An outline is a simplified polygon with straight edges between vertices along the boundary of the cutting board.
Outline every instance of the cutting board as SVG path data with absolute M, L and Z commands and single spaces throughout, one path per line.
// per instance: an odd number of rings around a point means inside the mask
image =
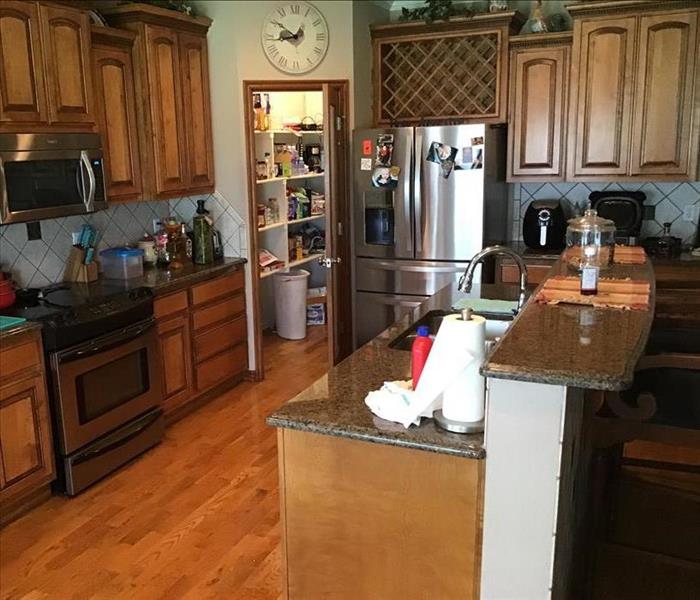
M 645 281 L 637 281 L 629 279 L 600 279 L 598 283 L 598 293 L 594 295 L 584 295 L 580 293 L 580 278 L 572 276 L 556 276 L 547 280 L 536 296 L 535 301 L 539 303 L 552 304 L 566 303 L 571 304 L 591 305 L 597 307 L 611 307 L 636 310 L 647 310 L 649 305 L 650 284 Z

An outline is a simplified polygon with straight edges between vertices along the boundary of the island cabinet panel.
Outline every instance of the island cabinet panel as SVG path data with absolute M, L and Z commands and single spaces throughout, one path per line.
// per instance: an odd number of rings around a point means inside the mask
M 138 140 L 138 127 L 136 119 L 136 103 L 132 55 L 133 33 L 124 31 L 118 34 L 106 35 L 99 31 L 108 29 L 94 27 L 93 32 L 93 76 L 95 87 L 98 126 L 102 137 L 104 156 L 107 197 L 110 201 L 138 199 L 142 193 L 142 178 Z
M 584 178 L 591 175 L 624 175 L 628 174 L 633 95 L 635 35 L 637 22 L 636 17 L 592 19 L 575 22 L 572 70 L 572 96 L 569 125 L 571 129 L 569 159 L 569 178 Z
M 632 146 L 631 175 L 677 174 L 685 178 L 693 177 L 698 158 L 700 124 L 693 122 L 693 103 L 697 104 L 700 100 L 695 94 L 695 74 L 697 66 L 698 34 L 698 22 L 700 11 L 689 11 L 671 14 L 649 15 L 640 17 L 637 70 L 635 89 L 635 108 L 632 129 Z
M 439 598 L 443 600 L 463 600 L 479 597 L 481 488 L 483 461 L 279 428 L 280 487 L 284 558 L 283 575 L 288 600 L 312 600 L 330 598 L 380 598 L 384 600 L 404 600 L 410 598 Z
M 51 423 L 46 388 L 40 332 L 37 328 L 0 339 L 0 525 L 8 522 L 23 513 L 50 494 L 49 484 L 55 477 Z
M 50 121 L 54 123 L 92 126 L 96 122 L 93 109 L 90 51 L 90 18 L 86 12 L 63 6 L 41 4 L 40 8 L 45 65 L 45 71 Z
M 565 155 L 566 113 L 571 37 L 567 34 L 556 34 L 562 38 L 557 44 L 539 44 L 527 39 L 522 47 L 511 42 L 510 65 L 511 70 L 510 87 L 510 116 L 508 134 L 508 180 L 515 181 L 532 179 L 539 181 L 562 181 L 565 175 Z
M 156 195 L 167 195 L 176 192 L 185 192 L 187 188 L 186 158 L 185 154 L 186 142 L 182 104 L 181 75 L 177 33 L 167 28 L 149 25 L 146 28 L 147 63 L 151 114 L 154 137 L 152 145 L 154 173 L 154 186 Z
M 209 92 L 207 43 L 206 36 L 186 33 L 179 33 L 179 40 L 182 87 L 183 91 L 183 108 L 186 137 L 186 155 L 189 191 L 210 190 L 214 184 L 213 150 Z
M 0 121 L 38 123 L 46 123 L 48 119 L 43 75 L 38 6 L 35 2 L 11 1 L 0 2 Z

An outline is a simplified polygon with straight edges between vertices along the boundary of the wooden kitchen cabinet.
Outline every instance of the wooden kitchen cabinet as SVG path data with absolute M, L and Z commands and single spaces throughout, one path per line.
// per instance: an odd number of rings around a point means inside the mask
M 39 8 L 41 18 L 42 38 L 44 49 L 45 80 L 48 97 L 49 118 L 52 123 L 93 126 L 96 122 L 93 110 L 90 50 L 90 18 L 86 12 L 61 5 L 41 4 Z
M 32 507 L 50 494 L 50 482 L 55 478 L 54 459 L 50 416 L 46 388 L 40 330 L 34 329 L 2 339 L 0 353 L 0 524 L 6 523 Z
M 44 84 L 38 4 L 34 2 L 12 1 L 0 1 L 0 121 L 22 123 L 48 123 L 48 117 Z
M 132 51 L 135 36 L 133 32 L 105 27 L 92 27 L 92 64 L 95 89 L 98 128 L 102 136 L 104 156 L 105 180 L 107 196 L 110 201 L 120 201 L 138 199 L 142 194 L 142 176 L 137 124 Z
M 668 180 L 673 181 L 694 180 L 699 176 L 698 149 L 700 142 L 700 77 L 697 57 L 699 8 L 697 3 L 675 1 L 665 3 L 631 2 L 627 4 L 603 2 L 571 5 L 574 24 L 571 79 L 571 100 L 569 106 L 567 180 Z
M 527 268 L 528 284 L 529 287 L 536 286 L 543 282 L 546 278 L 553 264 L 556 262 L 557 256 L 531 256 L 523 255 L 522 257 Z M 515 262 L 505 257 L 496 256 L 495 279 L 495 283 L 510 284 L 519 285 L 520 272 Z
M 59 128 L 64 131 L 79 129 L 94 129 L 95 121 L 91 72 L 90 20 L 87 12 L 59 3 L 2 1 L 0 5 L 0 118 L 4 130 L 27 132 L 52 130 Z
M 698 160 L 700 109 L 693 118 L 693 108 L 700 103 L 700 89 L 696 90 L 695 74 L 697 68 L 698 28 L 699 10 L 640 16 L 639 20 L 638 59 L 634 97 L 635 107 L 632 129 L 632 153 L 630 171 L 631 175 L 677 175 L 684 179 L 693 178 Z
M 186 155 L 189 192 L 206 191 L 212 189 L 214 185 L 213 150 L 209 88 L 207 43 L 206 36 L 186 33 L 179 33 L 179 40 L 183 110 L 186 138 Z
M 144 195 L 156 198 L 169 198 L 195 193 L 206 193 L 214 190 L 214 177 L 206 34 L 211 21 L 204 17 L 191 17 L 149 5 L 135 3 L 108 8 L 103 11 L 112 25 L 133 31 L 137 35 L 134 47 L 137 97 L 144 100 L 137 105 L 143 172 Z
M 244 270 L 235 270 L 193 285 L 187 289 L 156 297 L 154 304 L 154 310 L 160 342 L 161 360 L 163 375 L 164 411 L 169 420 L 176 418 L 194 406 L 210 392 L 214 393 L 239 382 L 247 372 L 248 366 L 247 333 L 245 307 Z
M 567 33 L 519 36 L 510 38 L 510 96 L 509 113 L 507 175 L 509 181 L 563 181 L 565 176 L 566 114 L 570 62 L 571 34 Z

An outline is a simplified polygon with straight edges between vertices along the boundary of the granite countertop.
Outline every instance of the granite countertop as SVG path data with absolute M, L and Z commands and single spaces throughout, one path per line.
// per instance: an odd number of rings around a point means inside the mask
M 6 328 L 0 329 L 0 343 L 4 342 L 15 336 L 22 334 L 29 331 L 42 328 L 41 324 L 37 322 L 28 320 L 21 323 Z
M 601 276 L 608 278 L 628 278 L 647 281 L 652 285 L 649 310 L 628 310 L 570 305 L 548 305 L 529 302 L 497 345 L 481 369 L 483 375 L 490 377 L 600 390 L 621 390 L 632 386 L 635 366 L 644 351 L 654 318 L 655 285 L 652 265 L 648 262 L 643 265 L 614 265 Z M 552 275 L 568 274 L 566 264 L 561 260 L 553 266 Z
M 274 426 L 442 453 L 476 459 L 484 458 L 483 434 L 460 435 L 447 432 L 436 427 L 432 419 L 423 419 L 422 424 L 405 429 L 402 425 L 381 419 L 372 414 L 365 404 L 364 399 L 368 392 L 380 388 L 384 381 L 410 378 L 410 352 L 390 348 L 388 344 L 413 323 L 407 315 L 333 368 L 306 390 L 285 404 L 267 419 L 268 424 Z M 424 302 L 419 309 L 419 316 L 436 309 L 450 309 L 455 299 L 466 296 L 457 291 L 452 283 Z M 518 287 L 507 285 L 482 285 L 481 296 L 485 298 L 515 300 L 518 294 Z

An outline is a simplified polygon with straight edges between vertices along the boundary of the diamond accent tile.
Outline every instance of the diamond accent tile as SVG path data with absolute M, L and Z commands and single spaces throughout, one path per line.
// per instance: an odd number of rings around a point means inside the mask
M 665 198 L 655 206 L 655 219 L 657 222 L 662 224 L 666 222 L 672 223 L 683 213 L 667 198 Z

